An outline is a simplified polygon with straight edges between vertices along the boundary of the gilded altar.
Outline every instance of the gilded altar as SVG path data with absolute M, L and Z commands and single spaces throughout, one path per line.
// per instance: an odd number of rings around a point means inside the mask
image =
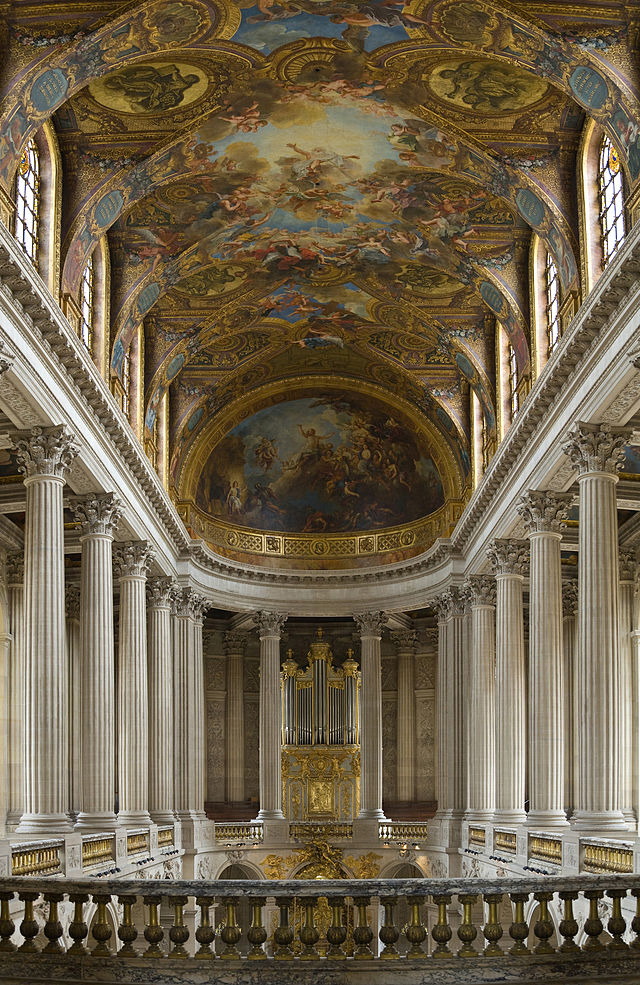
M 287 819 L 301 821 L 351 821 L 359 811 L 360 787 L 360 750 L 359 717 L 360 673 L 350 649 L 342 666 L 334 667 L 332 651 L 319 628 L 317 639 L 311 645 L 307 655 L 308 665 L 302 669 L 295 661 L 290 650 L 282 671 L 282 710 L 283 728 L 282 763 L 283 809 Z

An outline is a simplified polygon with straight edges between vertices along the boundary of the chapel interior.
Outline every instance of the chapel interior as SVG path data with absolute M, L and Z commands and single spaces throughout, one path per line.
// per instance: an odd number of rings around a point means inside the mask
M 640 943 L 640 772 L 640 232 L 640 7 L 619 0 L 132 0 L 0 0 L 0 981 L 12 982 L 21 953 L 31 982 L 48 981 L 47 958 L 92 952 L 104 962 L 103 981 L 165 981 L 164 977 L 119 978 L 113 959 L 176 956 L 251 958 L 449 957 L 452 934 L 474 983 L 476 955 L 504 956 L 503 926 L 517 960 L 532 959 L 526 981 L 565 981 L 543 956 L 580 951 L 585 981 L 600 981 L 596 959 L 618 955 L 620 981 L 635 981 Z M 241 959 L 228 982 L 282 981 L 250 974 Z M 323 895 L 290 880 L 343 880 Z M 158 879 L 177 884 L 169 906 Z

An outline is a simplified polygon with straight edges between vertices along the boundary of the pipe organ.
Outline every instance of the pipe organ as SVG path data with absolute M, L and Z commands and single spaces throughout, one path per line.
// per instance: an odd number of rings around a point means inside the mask
M 283 803 L 286 816 L 292 820 L 352 820 L 359 810 L 360 745 L 359 724 L 360 672 L 350 649 L 342 666 L 334 667 L 331 647 L 323 638 L 323 631 L 319 627 L 316 640 L 311 643 L 307 655 L 308 665 L 303 669 L 294 659 L 290 649 L 282 668 L 282 757 Z

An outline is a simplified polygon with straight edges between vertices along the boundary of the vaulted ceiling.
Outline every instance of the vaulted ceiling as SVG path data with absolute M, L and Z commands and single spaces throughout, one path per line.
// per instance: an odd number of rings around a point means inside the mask
M 251 507 L 242 497 L 236 450 L 225 449 L 226 481 L 201 506 L 249 528 L 318 532 L 385 527 L 399 520 L 389 505 L 367 512 L 317 510 L 304 496 L 295 520 L 277 517 L 292 486 L 285 483 L 284 433 L 315 420 L 311 403 L 322 399 L 326 425 L 340 430 L 341 441 L 377 453 L 392 498 L 417 493 L 407 473 L 430 456 L 447 497 L 460 508 L 470 487 L 469 391 L 476 392 L 490 433 L 496 429 L 495 326 L 503 327 L 514 348 L 521 374 L 528 373 L 531 348 L 529 246 L 536 232 L 556 261 L 564 294 L 580 293 L 576 161 L 586 111 L 617 139 L 626 125 L 635 126 L 637 67 L 625 4 L 614 2 L 489 3 L 484 0 L 369 0 L 246 0 L 152 0 L 146 3 L 35 3 L 15 1 L 8 26 L 7 82 L 15 80 L 1 123 L 0 176 L 8 183 L 28 130 L 52 114 L 61 149 L 64 179 L 62 291 L 77 293 L 85 259 L 105 233 L 110 246 L 111 372 L 121 373 L 124 351 L 144 324 L 144 425 L 151 431 L 164 393 L 170 398 L 171 482 L 180 500 L 216 467 L 209 455 L 234 429 L 272 405 L 299 402 L 268 422 L 275 434 L 263 435 L 257 422 L 246 454 L 265 477 Z M 421 441 L 401 485 L 401 453 L 379 434 L 385 417 Z M 354 451 L 330 494 L 372 499 L 356 481 L 365 468 Z M 618 144 L 628 182 L 637 180 L 640 161 L 633 144 Z M 277 468 L 255 453 L 262 436 L 275 444 Z M 295 468 L 308 468 L 314 440 L 302 437 Z M 329 488 L 330 471 L 304 480 Z M 227 498 L 238 480 L 236 503 Z

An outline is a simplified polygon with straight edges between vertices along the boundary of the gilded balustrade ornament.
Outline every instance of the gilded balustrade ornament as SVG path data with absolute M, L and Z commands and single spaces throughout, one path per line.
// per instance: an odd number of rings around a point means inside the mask
M 562 528 L 573 500 L 572 494 L 537 490 L 529 490 L 522 497 L 517 507 L 518 512 L 522 518 L 529 533 L 544 532 L 559 532 Z
M 624 446 L 630 436 L 630 429 L 625 427 L 615 427 L 609 424 L 593 424 L 579 421 L 575 427 L 567 436 L 567 441 L 562 450 L 568 457 L 580 475 L 598 472 L 617 475 L 624 461 Z

